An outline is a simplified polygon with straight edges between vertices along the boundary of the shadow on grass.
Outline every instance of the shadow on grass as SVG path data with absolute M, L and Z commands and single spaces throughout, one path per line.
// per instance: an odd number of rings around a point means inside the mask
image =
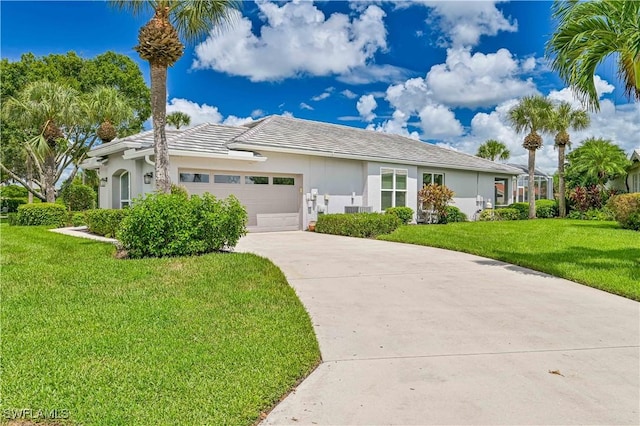
M 613 229 L 617 230 L 622 229 L 618 223 L 616 222 L 589 221 L 576 221 L 575 223 L 571 223 L 567 226 L 572 227 L 584 228 L 603 229 L 609 229 L 609 230 Z

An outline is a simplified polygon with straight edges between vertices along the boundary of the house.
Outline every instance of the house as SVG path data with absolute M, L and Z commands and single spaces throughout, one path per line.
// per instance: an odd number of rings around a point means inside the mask
M 627 170 L 627 175 L 613 181 L 610 186 L 615 189 L 625 192 L 640 192 L 640 148 L 637 148 L 631 153 L 630 158 L 631 164 Z
M 534 173 L 534 192 L 536 200 L 543 199 L 554 200 L 553 183 L 553 177 L 535 168 Z M 529 179 L 528 166 L 509 163 L 510 166 L 520 169 L 520 172 L 514 185 L 513 186 L 513 196 L 514 202 L 529 202 L 528 191 L 528 183 Z
M 249 231 L 290 230 L 304 229 L 322 213 L 342 213 L 350 211 L 382 211 L 391 206 L 407 206 L 416 211 L 418 206 L 417 191 L 426 183 L 443 183 L 455 192 L 454 204 L 471 218 L 496 196 L 498 185 L 501 199 L 493 204 L 509 204 L 513 198 L 512 183 L 519 169 L 401 136 L 337 125 L 281 116 L 271 116 L 242 126 L 204 124 L 185 130 L 166 130 L 170 159 L 170 175 L 172 182 L 182 185 L 192 194 L 210 193 L 218 197 L 234 195 L 247 207 Z M 154 190 L 153 131 L 147 131 L 92 148 L 83 167 L 97 169 L 101 178 L 99 206 L 103 208 L 121 208 L 130 205 L 134 198 Z

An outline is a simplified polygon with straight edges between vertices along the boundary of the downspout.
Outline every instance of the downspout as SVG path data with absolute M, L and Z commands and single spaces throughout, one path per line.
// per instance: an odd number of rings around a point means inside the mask
M 145 155 L 144 157 L 144 161 L 148 164 L 155 167 L 155 163 L 150 160 L 150 155 Z

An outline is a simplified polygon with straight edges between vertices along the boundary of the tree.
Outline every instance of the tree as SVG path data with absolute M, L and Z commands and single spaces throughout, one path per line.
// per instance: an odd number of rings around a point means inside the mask
M 111 0 L 111 4 L 120 9 L 124 9 L 136 15 L 151 10 L 154 14 L 150 21 L 140 29 L 138 38 L 139 44 L 134 48 L 139 54 L 141 58 L 149 62 L 151 75 L 151 101 L 153 122 L 156 188 L 161 192 L 170 193 L 171 187 L 169 172 L 169 160 L 165 129 L 166 119 L 167 69 L 183 56 L 184 48 L 181 38 L 190 43 L 203 39 L 215 27 L 229 21 L 233 10 L 239 6 L 239 2 L 232 0 L 149 0 L 145 1 Z
M 550 119 L 553 106 L 550 101 L 539 95 L 525 97 L 521 99 L 520 103 L 509 111 L 509 120 L 519 134 L 526 131 L 529 132 L 524 139 L 523 147 L 528 150 L 529 154 L 528 163 L 528 171 L 529 175 L 528 184 L 529 210 L 529 218 L 534 219 L 536 215 L 534 186 L 535 178 L 535 160 L 536 150 L 542 147 L 543 140 L 538 131 L 546 131 L 550 130 Z
M 568 130 L 582 130 L 587 128 L 590 124 L 590 118 L 585 110 L 577 109 L 573 109 L 570 104 L 566 102 L 562 102 L 553 110 L 551 118 L 551 125 L 553 130 L 557 132 L 555 138 L 555 146 L 558 150 L 558 176 L 559 206 L 559 217 L 565 217 L 566 213 L 566 197 L 565 174 L 565 148 L 571 144 Z
M 121 127 L 126 127 L 126 123 L 133 117 L 133 110 L 130 106 L 119 94 L 115 89 L 102 86 L 96 88 L 91 95 L 87 97 L 87 101 L 84 105 L 86 114 L 90 121 L 94 123 L 100 123 L 97 129 L 96 134 L 103 143 L 108 143 L 117 137 L 118 132 L 115 126 L 122 123 Z
M 168 124 L 178 129 L 183 126 L 188 126 L 191 121 L 191 117 L 187 114 L 183 112 L 179 111 L 174 112 L 167 115 L 167 124 Z
M 581 177 L 584 186 L 588 186 L 589 182 L 594 182 L 599 186 L 601 190 L 605 189 L 605 185 L 608 181 L 625 175 L 630 162 L 622 149 L 611 141 L 604 139 L 592 137 L 584 140 L 580 146 L 568 155 L 569 164 L 568 169 L 573 176 L 577 175 Z
M 492 139 L 490 139 L 479 146 L 476 156 L 494 161 L 498 160 L 508 160 L 510 157 L 510 152 L 507 148 L 505 144 L 499 141 Z
M 619 76 L 624 83 L 626 95 L 640 100 L 640 1 L 599 0 L 582 2 L 574 0 L 566 1 L 556 0 L 553 7 L 553 15 L 558 21 L 558 25 L 546 46 L 547 54 L 551 59 L 550 63 L 551 69 L 559 73 L 566 83 L 570 85 L 590 110 L 599 111 L 599 103 L 594 81 L 594 76 L 597 66 L 611 55 L 617 55 Z

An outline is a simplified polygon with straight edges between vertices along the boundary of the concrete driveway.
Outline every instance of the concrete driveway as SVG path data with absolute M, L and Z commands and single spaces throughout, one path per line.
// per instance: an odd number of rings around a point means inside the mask
M 429 424 L 640 424 L 640 303 L 587 287 L 496 261 L 440 249 L 303 232 L 249 234 L 240 241 L 236 250 L 253 252 L 270 259 L 281 268 L 311 315 L 324 362 L 269 414 L 264 424 L 328 425 Z

